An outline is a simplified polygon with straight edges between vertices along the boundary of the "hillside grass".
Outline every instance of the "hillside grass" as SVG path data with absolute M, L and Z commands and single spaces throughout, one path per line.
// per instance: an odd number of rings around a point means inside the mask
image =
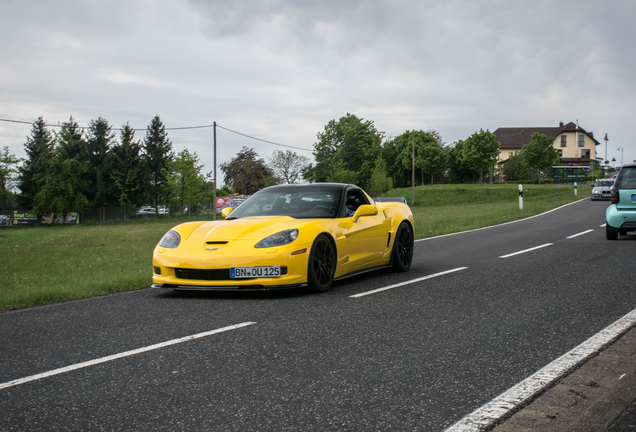
M 147 287 L 152 283 L 151 258 L 153 249 L 165 232 L 178 223 L 194 219 L 180 218 L 66 226 L 14 227 L 0 229 L 0 311 L 4 311 L 58 302 L 85 298 Z M 493 225 L 530 216 L 591 195 L 590 185 L 578 186 L 578 197 L 573 194 L 573 186 L 551 185 L 524 185 L 524 211 L 518 210 L 518 190 L 516 185 L 429 185 L 416 188 L 415 204 L 413 208 L 417 239 Z M 386 196 L 404 196 L 411 203 L 411 189 L 396 189 Z

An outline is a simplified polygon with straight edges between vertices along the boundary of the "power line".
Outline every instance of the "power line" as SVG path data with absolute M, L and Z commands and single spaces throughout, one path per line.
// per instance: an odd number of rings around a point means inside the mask
M 299 150 L 312 152 L 314 150 L 287 145 L 269 141 L 226 128 L 217 124 L 216 126 L 229 132 L 236 134 L 255 140 L 278 146 Z M 211 125 L 189 126 L 183 127 L 165 128 L 166 131 L 197 129 L 210 128 L 215 127 L 212 123 Z M 0 121 L 13 123 L 33 125 L 33 122 L 5 119 L 0 118 Z M 45 124 L 46 127 L 61 127 L 61 124 Z M 124 128 L 115 128 L 111 127 L 111 130 L 118 131 L 122 131 Z M 132 128 L 133 131 L 142 131 L 147 129 Z M 85 129 L 88 127 L 79 127 Z
M 309 149 L 291 146 L 273 142 L 258 138 L 245 134 L 226 128 L 217 124 L 217 127 L 236 134 L 252 139 L 279 146 L 284 147 L 296 149 L 306 151 L 314 151 L 310 149 Z

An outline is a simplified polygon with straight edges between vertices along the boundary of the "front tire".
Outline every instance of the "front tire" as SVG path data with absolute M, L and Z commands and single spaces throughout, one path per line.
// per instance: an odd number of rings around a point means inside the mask
M 412 231 L 406 222 L 403 222 L 398 228 L 394 242 L 392 254 L 392 266 L 394 271 L 405 272 L 410 268 L 412 262 L 414 245 L 414 239 Z
M 315 292 L 325 292 L 330 290 L 333 283 L 336 265 L 336 255 L 334 247 L 331 241 L 327 235 L 321 234 L 315 239 L 310 252 L 308 267 L 308 274 L 307 276 L 309 288 Z
M 614 228 L 606 224 L 606 238 L 609 240 L 617 240 L 619 231 L 619 229 Z

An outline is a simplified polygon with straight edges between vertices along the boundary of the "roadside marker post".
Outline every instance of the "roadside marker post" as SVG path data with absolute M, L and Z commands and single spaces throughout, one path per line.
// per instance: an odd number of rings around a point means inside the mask
M 521 184 L 519 184 L 519 209 L 522 210 L 523 210 L 523 188 Z
M 577 182 L 574 182 L 574 194 L 576 197 L 577 193 Z

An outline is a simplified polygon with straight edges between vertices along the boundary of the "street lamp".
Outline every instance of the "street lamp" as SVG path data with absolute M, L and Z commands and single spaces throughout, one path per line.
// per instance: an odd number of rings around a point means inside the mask
M 623 148 L 624 147 L 620 146 L 619 145 L 618 150 L 621 150 L 621 165 L 620 165 L 622 168 L 623 164 Z

